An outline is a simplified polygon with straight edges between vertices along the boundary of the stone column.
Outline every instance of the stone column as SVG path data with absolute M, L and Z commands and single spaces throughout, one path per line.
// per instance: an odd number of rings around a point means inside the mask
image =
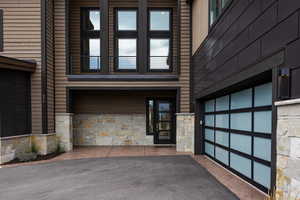
M 286 101 L 276 102 L 278 118 L 277 121 L 277 168 L 276 187 L 277 189 L 276 194 L 278 200 L 283 200 L 287 199 L 296 200 L 300 199 L 300 99 L 295 100 L 290 100 Z
M 69 113 L 59 113 L 57 114 L 56 115 L 56 134 L 58 139 L 58 143 L 60 144 L 64 151 L 68 152 L 73 150 L 73 114 Z
M 179 152 L 190 152 L 194 153 L 194 113 L 177 113 L 176 116 L 176 138 L 177 136 L 176 143 L 176 150 Z

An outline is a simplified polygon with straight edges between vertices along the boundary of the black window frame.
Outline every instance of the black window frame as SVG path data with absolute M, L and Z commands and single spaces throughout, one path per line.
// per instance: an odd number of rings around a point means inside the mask
M 148 26 L 147 30 L 148 34 L 147 42 L 148 44 L 147 57 L 147 71 L 150 72 L 172 72 L 173 70 L 173 28 L 172 30 L 173 24 L 173 9 L 168 7 L 161 8 L 151 7 L 149 8 L 148 9 Z M 151 47 L 151 39 L 169 39 L 169 69 L 151 69 L 150 63 L 151 55 L 150 57 Z M 169 31 L 153 30 L 151 30 L 151 11 L 165 11 L 169 12 Z
M 114 71 L 119 72 L 137 72 L 139 67 L 138 66 L 139 55 L 138 48 L 138 39 L 139 41 L 138 34 L 138 8 L 132 7 L 127 7 L 125 8 L 119 7 L 114 9 L 114 35 L 114 56 L 115 54 L 114 61 Z M 119 39 L 136 39 L 136 68 L 134 69 L 120 69 L 119 66 Z M 120 11 L 132 11 L 136 12 L 136 30 L 118 30 L 118 12 Z
M 4 30 L 2 29 L 4 29 L 3 25 L 4 27 L 3 20 L 3 11 L 4 10 L 0 9 L 0 52 L 4 51 L 3 50 L 4 44 L 4 37 L 3 39 Z
M 225 12 L 230 6 L 232 4 L 233 0 L 228 0 L 228 2 L 222 9 L 222 0 L 209 0 L 208 15 L 209 15 L 208 18 L 208 23 L 209 29 L 210 29 L 216 25 L 214 24 L 218 24 L 217 23 L 222 17 Z M 211 10 L 212 4 L 211 6 L 211 1 L 216 1 L 216 18 L 212 23 L 211 18 Z
M 82 7 L 80 10 L 80 17 L 81 21 L 80 26 L 80 34 L 81 42 L 80 47 L 81 45 L 80 52 L 80 69 L 81 73 L 89 73 L 102 72 L 103 70 L 103 59 L 101 59 L 102 55 L 101 50 L 101 45 L 102 39 L 101 41 L 102 30 L 103 32 L 101 25 L 101 11 L 102 10 L 97 7 Z M 89 69 L 89 59 L 85 59 L 90 56 L 89 53 L 89 39 L 99 39 L 100 41 L 100 57 L 99 55 L 100 63 L 100 69 L 92 70 L 94 69 Z M 86 30 L 86 23 L 87 23 L 89 19 L 89 15 L 90 11 L 99 11 L 100 15 L 100 30 L 96 30 L 90 31 Z

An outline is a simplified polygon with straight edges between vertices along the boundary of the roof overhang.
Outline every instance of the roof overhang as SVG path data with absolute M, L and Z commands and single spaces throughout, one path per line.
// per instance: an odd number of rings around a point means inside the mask
M 27 61 L 13 58 L 2 56 L 0 56 L 0 69 L 8 69 L 21 71 L 34 72 L 36 68 L 36 62 L 34 61 Z

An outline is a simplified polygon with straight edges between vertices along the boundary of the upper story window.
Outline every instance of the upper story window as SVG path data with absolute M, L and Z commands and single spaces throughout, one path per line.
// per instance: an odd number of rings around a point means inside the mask
M 100 24 L 100 13 L 99 9 L 82 9 L 81 18 L 82 16 L 81 31 L 81 40 L 82 50 L 81 55 L 82 53 L 81 60 L 81 68 L 83 72 L 97 72 L 101 71 L 101 44 L 100 31 L 101 31 Z
M 229 4 L 232 0 L 210 0 L 210 13 L 209 11 L 210 15 L 209 19 L 210 21 L 210 26 L 217 20 L 224 10 Z
M 171 71 L 171 49 L 172 39 L 171 22 L 172 16 L 171 9 L 150 9 L 149 14 L 149 18 L 150 22 L 149 23 L 149 71 Z
M 3 51 L 3 42 L 4 44 L 3 37 L 3 10 L 0 10 L 0 52 Z
M 116 42 L 115 44 L 116 50 L 115 48 L 116 57 L 115 62 L 116 66 L 116 70 L 121 71 L 137 71 L 137 39 L 138 35 L 137 30 L 137 9 L 116 9 L 116 19 L 115 32 L 116 36 L 115 38 Z

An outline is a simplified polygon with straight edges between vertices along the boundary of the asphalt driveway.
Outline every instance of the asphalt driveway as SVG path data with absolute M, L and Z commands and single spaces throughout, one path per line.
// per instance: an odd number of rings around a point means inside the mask
M 189 156 L 161 156 L 159 157 L 135 157 L 86 159 L 62 161 L 37 165 L 8 168 L 4 168 L 0 169 L 0 200 L 47 200 L 117 200 L 234 200 L 238 198 L 228 190 L 195 161 Z

